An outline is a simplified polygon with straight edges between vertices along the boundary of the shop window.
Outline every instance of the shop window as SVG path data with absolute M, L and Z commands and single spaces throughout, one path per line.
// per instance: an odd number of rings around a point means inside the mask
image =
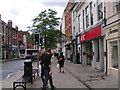
M 112 60 L 112 66 L 113 68 L 117 68 L 118 70 L 118 50 L 117 41 L 111 43 L 111 48 L 112 46 L 111 50 L 112 58 L 111 56 Z
M 97 50 L 98 48 L 97 52 L 98 50 L 97 57 L 97 62 L 101 61 L 100 60 L 100 53 L 98 52 L 100 52 L 99 48 L 99 40 L 97 44 L 98 44 L 97 46 L 98 46 Z

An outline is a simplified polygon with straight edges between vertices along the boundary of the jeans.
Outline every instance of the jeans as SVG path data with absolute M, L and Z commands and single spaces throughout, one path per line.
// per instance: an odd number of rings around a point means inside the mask
M 50 72 L 49 70 L 44 70 L 45 77 L 44 84 L 43 86 L 46 87 L 48 83 L 48 79 L 50 83 L 51 88 L 52 87 L 53 87 L 52 75 L 51 77 Z

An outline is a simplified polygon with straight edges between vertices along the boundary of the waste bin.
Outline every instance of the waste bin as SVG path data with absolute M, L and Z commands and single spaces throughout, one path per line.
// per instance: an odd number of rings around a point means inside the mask
M 30 61 L 25 61 L 24 64 L 24 77 L 31 77 L 30 83 L 31 82 L 33 82 L 32 75 L 32 62 Z

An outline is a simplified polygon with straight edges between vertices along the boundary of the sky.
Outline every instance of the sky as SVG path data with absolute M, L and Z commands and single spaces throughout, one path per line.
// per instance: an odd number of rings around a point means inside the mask
M 18 26 L 19 30 L 26 31 L 28 30 L 27 27 L 32 25 L 32 19 L 33 19 L 42 11 L 46 10 L 51 9 L 57 12 L 58 13 L 57 16 L 58 17 L 62 18 L 62 15 L 65 8 L 67 4 L 68 0 L 0 0 L 0 9 L 1 19 L 5 22 L 6 22 L 7 24 L 8 20 L 12 20 L 13 24 L 13 29 L 16 26 Z

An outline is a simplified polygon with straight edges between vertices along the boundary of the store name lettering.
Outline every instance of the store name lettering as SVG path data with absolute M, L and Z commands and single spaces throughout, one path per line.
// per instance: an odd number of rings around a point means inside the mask
M 114 33 L 118 32 L 118 29 L 112 29 L 114 30 L 111 29 L 110 28 L 108 33 L 109 35 Z
M 85 34 L 81 36 L 81 41 L 85 40 Z

